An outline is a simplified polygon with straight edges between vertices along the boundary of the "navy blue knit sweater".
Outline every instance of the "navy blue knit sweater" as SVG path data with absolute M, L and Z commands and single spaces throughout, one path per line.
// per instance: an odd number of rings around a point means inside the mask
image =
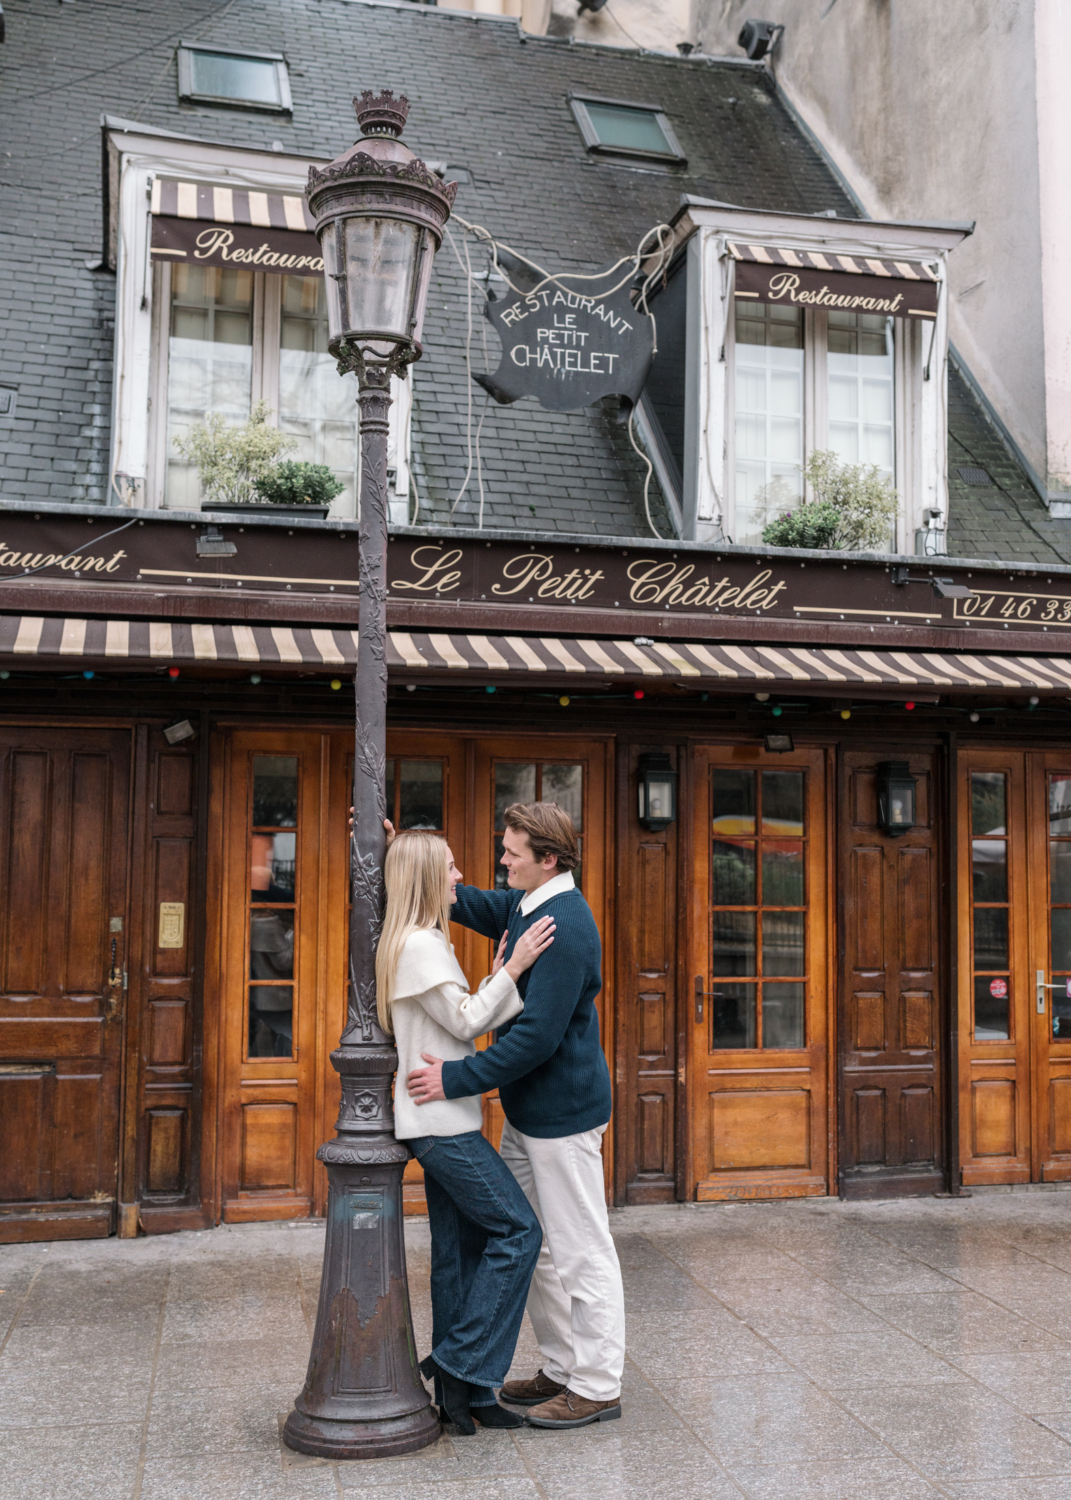
M 594 1002 L 601 988 L 601 943 L 591 910 L 579 890 L 564 891 L 537 906 L 527 917 L 520 910 L 522 890 L 484 891 L 458 884 L 451 919 L 496 941 L 508 930 L 507 960 L 524 931 L 543 916 L 555 918 L 554 942 L 521 977 L 517 985 L 525 1006 L 522 1014 L 499 1029 L 494 1045 L 468 1059 L 443 1064 L 443 1088 L 447 1098 L 457 1098 L 498 1089 L 506 1119 L 522 1134 L 542 1138 L 558 1138 L 583 1132 L 608 1123 L 611 1112 L 610 1076 L 600 1043 L 598 1017 Z

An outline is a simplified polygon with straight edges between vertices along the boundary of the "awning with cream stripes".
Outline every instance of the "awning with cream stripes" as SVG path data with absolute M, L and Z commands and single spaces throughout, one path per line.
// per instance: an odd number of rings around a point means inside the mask
M 229 186 L 156 178 L 152 184 L 152 221 L 151 254 L 154 259 L 170 263 L 237 267 L 283 274 L 322 275 L 323 265 L 311 218 L 304 197 Z
M 735 295 L 738 300 L 892 315 L 920 319 L 932 319 L 936 316 L 939 281 L 933 269 L 921 262 L 878 256 L 842 254 L 829 249 L 821 251 L 731 242 L 725 248 L 736 263 Z
M 674 642 L 562 637 L 390 631 L 387 664 L 395 680 L 522 679 L 534 682 L 651 683 L 672 681 L 731 690 L 736 685 L 784 690 L 895 694 L 900 690 L 994 692 L 1023 691 L 1071 694 L 1071 658 Z M 357 632 L 345 628 L 0 615 L 0 662 L 9 669 L 81 663 L 107 669 L 259 664 L 269 668 L 315 670 L 352 668 L 356 663 Z

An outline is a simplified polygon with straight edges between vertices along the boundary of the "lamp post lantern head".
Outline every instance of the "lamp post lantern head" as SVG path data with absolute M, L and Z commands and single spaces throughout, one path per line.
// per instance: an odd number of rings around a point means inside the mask
M 378 368 L 383 374 L 404 374 L 406 365 L 421 356 L 422 327 L 434 254 L 439 247 L 456 192 L 456 183 L 446 184 L 399 139 L 408 116 L 409 100 L 388 90 L 376 94 L 368 90 L 353 101 L 362 135 L 355 144 L 325 168 L 309 168 L 307 198 L 323 253 L 329 325 L 329 349 L 339 362 L 340 373 Z

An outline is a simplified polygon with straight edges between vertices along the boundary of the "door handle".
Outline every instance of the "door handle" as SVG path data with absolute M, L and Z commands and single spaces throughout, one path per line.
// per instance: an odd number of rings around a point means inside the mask
M 702 976 L 698 975 L 695 978 L 695 1007 L 694 1018 L 696 1022 L 702 1022 L 704 1015 L 703 1000 L 708 997 L 714 998 L 719 992 L 707 992 L 704 987 L 705 982 Z

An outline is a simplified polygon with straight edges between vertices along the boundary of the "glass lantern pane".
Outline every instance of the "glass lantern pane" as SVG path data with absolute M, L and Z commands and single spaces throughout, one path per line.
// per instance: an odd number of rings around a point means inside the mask
M 420 235 L 420 227 L 403 221 L 365 217 L 353 217 L 345 221 L 346 265 L 349 331 L 371 337 L 388 336 L 407 341 L 411 333 L 409 322 Z

